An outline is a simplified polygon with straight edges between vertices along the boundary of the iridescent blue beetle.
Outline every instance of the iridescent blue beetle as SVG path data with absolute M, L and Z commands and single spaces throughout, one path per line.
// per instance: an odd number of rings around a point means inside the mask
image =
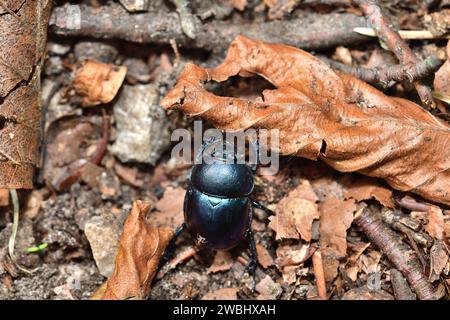
M 236 246 L 244 238 L 248 239 L 250 253 L 250 260 L 246 270 L 253 276 L 253 289 L 255 284 L 255 273 L 257 265 L 257 257 L 255 241 L 251 226 L 254 207 L 264 210 L 270 216 L 273 212 L 250 197 L 254 189 L 254 175 L 258 164 L 257 160 L 254 166 L 238 163 L 236 153 L 227 153 L 223 147 L 221 152 L 213 151 L 208 162 L 194 165 L 191 170 L 186 195 L 184 201 L 184 223 L 177 229 L 169 247 L 165 261 L 172 255 L 173 247 L 177 238 L 186 228 L 196 240 L 196 242 L 217 250 L 228 250 Z M 206 149 L 219 143 L 225 146 L 224 142 L 211 139 L 203 145 L 196 158 L 203 157 Z M 260 151 L 257 147 L 256 154 Z

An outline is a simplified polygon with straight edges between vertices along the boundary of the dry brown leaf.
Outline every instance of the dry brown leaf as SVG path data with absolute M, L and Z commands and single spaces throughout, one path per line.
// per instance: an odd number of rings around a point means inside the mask
M 425 226 L 425 229 L 428 234 L 432 237 L 437 239 L 442 240 L 444 236 L 444 216 L 442 211 L 443 210 L 436 206 L 430 206 L 427 213 L 428 222 Z
M 202 297 L 202 300 L 237 300 L 237 292 L 240 290 L 237 288 L 223 288 L 221 289 L 207 293 L 206 295 Z
M 255 127 L 279 130 L 281 154 L 301 156 L 313 160 L 320 158 L 335 169 L 344 172 L 357 171 L 365 175 L 383 178 L 395 189 L 414 192 L 430 200 L 450 205 L 450 126 L 409 100 L 393 97 L 389 97 L 367 84 L 349 75 L 336 73 L 325 64 L 302 50 L 278 44 L 270 44 L 239 36 L 231 44 L 225 61 L 216 68 L 205 69 L 193 64 L 187 64 L 176 85 L 160 103 L 166 108 L 179 109 L 191 116 L 199 115 L 220 129 L 240 130 Z M 262 100 L 253 101 L 231 97 L 216 96 L 204 89 L 204 83 L 211 80 L 222 82 L 235 75 L 248 76 L 260 75 L 272 83 L 277 89 L 264 91 Z
M 40 97 L 40 74 L 42 70 L 41 66 L 45 56 L 48 20 L 53 2 L 45 0 L 1 0 L 0 5 L 0 133 L 0 188 L 22 188 L 31 189 L 33 185 L 33 179 L 34 167 L 39 164 L 40 122 L 41 118 Z
M 3 206 L 8 206 L 9 204 L 9 193 L 8 189 L 0 189 L 0 207 Z
M 173 235 L 173 230 L 169 228 L 157 228 L 149 227 L 146 221 L 146 216 L 152 204 L 137 200 L 133 204 L 131 212 L 125 223 L 122 235 L 120 239 L 119 249 L 116 258 L 114 271 L 112 275 L 103 286 L 99 288 L 99 292 L 92 297 L 110 300 L 137 299 L 146 299 L 150 292 L 150 284 L 156 273 L 159 262 L 163 254 L 165 249 Z M 100 293 L 104 290 L 103 294 Z
M 302 243 L 298 244 L 291 245 L 287 244 L 281 244 L 277 247 L 276 252 L 277 257 L 275 261 L 276 264 L 279 269 L 286 266 L 298 265 L 302 263 L 308 259 L 312 254 L 314 250 L 310 246 L 309 244 Z
M 392 198 L 392 191 L 379 184 L 379 182 L 374 179 L 370 178 L 361 178 L 351 184 L 352 185 L 346 189 L 345 196 L 347 198 L 352 198 L 359 202 L 360 201 L 367 200 L 373 198 L 380 202 L 384 206 L 390 208 L 396 207 Z
M 257 260 L 260 265 L 265 269 L 266 269 L 270 266 L 274 265 L 274 260 L 264 245 L 258 244 L 256 246 L 257 256 Z
M 82 62 L 80 67 L 76 70 L 74 82 L 74 87 L 77 94 L 84 98 L 82 101 L 83 106 L 93 106 L 104 103 L 108 103 L 115 97 L 125 78 L 127 70 L 126 66 L 118 66 L 111 64 L 107 64 L 91 60 L 86 60 Z
M 440 240 L 436 240 L 434 244 L 430 250 L 430 281 L 434 281 L 438 280 L 442 272 L 446 266 L 449 260 L 449 256 L 444 243 Z
M 212 265 L 208 268 L 207 273 L 213 273 L 225 271 L 230 270 L 233 265 L 233 259 L 229 251 L 218 250 L 216 254 L 213 261 Z
M 345 200 L 340 200 L 336 198 L 331 198 L 320 205 L 321 218 L 320 221 L 320 242 L 321 248 L 329 248 L 337 255 L 335 256 L 342 258 L 346 256 L 347 246 L 346 238 L 347 230 L 350 226 L 353 220 L 353 214 L 356 210 L 356 206 L 353 199 Z
M 314 219 L 319 219 L 318 205 L 316 204 L 317 198 L 308 180 L 303 180 L 299 185 L 288 194 L 288 196 L 280 200 L 275 210 L 275 216 L 272 216 L 268 219 L 270 220 L 269 227 L 276 231 L 276 238 L 277 240 L 285 238 L 298 239 L 302 239 L 309 242 L 311 240 L 312 224 Z
M 372 291 L 367 288 L 367 286 L 363 286 L 365 287 L 355 288 L 350 290 L 346 292 L 342 298 L 342 300 L 394 300 L 394 297 L 390 294 L 385 291 L 381 290 L 376 291 Z
M 268 275 L 267 275 L 256 285 L 256 289 L 261 295 L 256 299 L 261 300 L 275 300 L 282 294 L 282 290 L 281 285 L 272 280 L 272 278 Z
M 184 198 L 186 190 L 180 187 L 175 188 L 167 187 L 162 198 L 155 204 L 156 211 L 151 213 L 149 217 L 149 224 L 153 226 L 162 227 L 167 227 L 176 228 L 182 224 L 184 220 L 183 213 L 183 206 Z
M 434 90 L 438 92 L 447 96 L 450 96 L 450 80 L 449 82 L 450 76 L 450 41 L 448 41 L 447 46 L 447 60 L 440 68 L 435 74 L 434 85 Z
M 247 0 L 229 0 L 229 6 L 236 9 L 240 11 L 243 11 L 247 5 Z

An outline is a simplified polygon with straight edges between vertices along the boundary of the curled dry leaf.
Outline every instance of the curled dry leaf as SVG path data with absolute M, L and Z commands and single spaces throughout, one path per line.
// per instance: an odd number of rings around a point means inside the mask
M 86 60 L 82 62 L 80 67 L 76 70 L 75 74 L 74 87 L 77 94 L 83 97 L 82 102 L 83 106 L 93 106 L 104 103 L 108 103 L 115 97 L 125 78 L 127 69 L 125 66 L 118 66 L 111 64 L 107 64 L 92 60 Z
M 209 121 L 219 129 L 241 130 L 253 127 L 279 130 L 280 154 L 299 156 L 314 160 L 321 158 L 334 169 L 344 172 L 356 171 L 369 176 L 384 178 L 393 188 L 403 191 L 412 191 L 428 199 L 450 205 L 450 126 L 410 101 L 386 95 L 352 76 L 335 72 L 324 63 L 302 50 L 278 44 L 270 44 L 238 36 L 231 45 L 224 62 L 216 68 L 205 69 L 193 64 L 187 64 L 176 85 L 160 103 L 166 108 L 179 109 L 191 116 L 198 115 Z M 263 90 L 263 99 L 251 100 L 217 96 L 204 89 L 204 83 L 211 80 L 222 82 L 235 75 L 246 76 L 260 75 L 276 86 L 277 90 Z
M 145 299 L 149 296 L 151 282 L 155 275 L 161 258 L 165 249 L 173 235 L 173 230 L 169 228 L 154 228 L 149 226 L 146 221 L 146 215 L 150 208 L 150 204 L 138 200 L 134 202 L 131 212 L 125 223 L 122 235 L 120 239 L 119 249 L 116 258 L 114 272 L 104 286 L 100 287 L 99 291 L 93 298 L 109 299 L 113 300 L 122 299 Z
M 318 199 L 308 180 L 303 180 L 299 185 L 289 193 L 287 197 L 283 198 L 278 204 L 275 210 L 276 215 L 269 218 L 270 221 L 269 226 L 276 231 L 276 238 L 277 240 L 285 238 L 298 239 L 302 239 L 309 242 L 311 240 L 312 224 L 314 219 L 319 219 L 318 205 L 315 203 Z
M 374 179 L 370 178 L 362 178 L 351 184 L 347 189 L 345 193 L 345 197 L 354 199 L 359 202 L 359 201 L 368 200 L 374 198 L 384 206 L 390 208 L 396 207 L 392 198 L 392 191 L 387 188 L 383 186 Z

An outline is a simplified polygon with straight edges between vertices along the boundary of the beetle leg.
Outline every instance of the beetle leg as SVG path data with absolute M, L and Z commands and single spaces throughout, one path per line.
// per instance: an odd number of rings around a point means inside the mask
M 163 257 L 160 262 L 159 267 L 161 268 L 170 260 L 171 260 L 174 254 L 175 249 L 176 245 L 176 242 L 181 233 L 185 230 L 187 226 L 186 223 L 182 223 L 176 230 L 166 249 Z
M 253 232 L 251 228 L 252 221 L 253 217 L 253 208 L 251 207 L 250 209 L 248 225 L 247 229 L 246 236 L 248 240 L 250 252 L 250 260 L 246 268 L 247 272 L 251 275 L 252 279 L 252 291 L 255 292 L 256 288 L 256 276 L 257 260 L 257 256 L 256 245 Z
M 274 212 L 263 205 L 257 201 L 253 199 L 250 198 L 251 203 L 253 206 L 254 207 L 262 210 L 269 216 L 273 215 L 274 213 Z
M 256 278 L 257 258 L 257 254 L 255 241 L 253 232 L 250 228 L 247 232 L 247 237 L 249 242 L 250 256 L 250 260 L 247 266 L 247 270 L 248 272 L 252 277 L 252 291 L 255 292 L 256 288 Z

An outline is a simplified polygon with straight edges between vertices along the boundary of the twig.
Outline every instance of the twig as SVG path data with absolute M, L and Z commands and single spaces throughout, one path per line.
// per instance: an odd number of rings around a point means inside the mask
M 319 250 L 316 250 L 312 256 L 313 269 L 315 276 L 316 280 L 316 284 L 319 297 L 322 300 L 328 300 L 328 298 L 326 290 L 326 284 L 323 266 L 322 257 L 321 253 L 319 248 Z
M 421 264 L 415 253 L 407 244 L 402 241 L 401 237 L 384 224 L 381 220 L 377 218 L 367 209 L 363 207 L 355 216 L 355 222 L 365 233 L 372 243 L 381 249 L 392 263 L 406 278 L 420 300 L 436 300 L 437 298 L 434 288 L 428 281 L 426 275 L 423 273 Z
M 405 65 L 401 64 L 383 67 L 367 68 L 349 66 L 325 57 L 320 57 L 320 59 L 324 61 L 333 68 L 352 75 L 366 82 L 375 84 L 380 83 L 385 88 L 392 85 L 392 81 L 397 82 L 406 80 L 413 82 L 421 79 L 435 71 L 442 65 L 443 61 L 438 59 L 437 57 L 433 55 L 422 61 L 416 64 L 409 63 Z
M 282 43 L 308 50 L 313 50 L 370 41 L 371 38 L 355 33 L 354 28 L 365 24 L 365 18 L 350 14 L 312 14 L 305 18 L 285 21 L 256 22 L 244 24 L 235 24 L 223 21 L 215 21 L 204 23 L 196 22 L 196 39 L 192 40 L 184 33 L 180 25 L 179 18 L 176 13 L 157 12 L 149 12 L 130 14 L 118 4 L 111 3 L 99 8 L 94 8 L 84 5 L 66 5 L 54 8 L 50 21 L 50 32 L 63 36 L 85 36 L 104 39 L 119 39 L 141 43 L 151 43 L 168 44 L 168 39 L 175 39 L 180 47 L 199 48 L 216 52 L 222 52 L 226 50 L 231 42 L 239 34 L 265 41 Z
M 407 195 L 403 196 L 397 193 L 395 193 L 393 198 L 396 204 L 401 207 L 412 211 L 428 212 L 430 208 L 430 204 L 429 204 L 425 202 L 420 202 L 416 200 L 412 197 Z
M 368 0 L 353 0 L 362 10 L 369 19 L 370 23 L 377 33 L 380 40 L 384 42 L 389 49 L 394 53 L 401 64 L 418 64 L 420 61 L 399 34 L 399 33 L 391 28 L 390 23 L 382 14 L 380 8 L 375 4 Z M 436 105 L 432 95 L 432 92 L 430 88 L 415 81 L 414 85 L 423 104 L 432 108 L 436 108 Z
M 14 253 L 15 241 L 17 234 L 19 222 L 19 210 L 20 212 L 18 196 L 16 189 L 10 189 L 10 194 L 13 206 L 13 221 L 12 232 L 9 239 L 8 246 L 8 253 L 11 260 L 16 267 L 27 274 L 31 274 L 38 270 L 39 268 L 34 269 L 30 270 L 22 266 L 18 263 Z
M 402 39 L 411 40 L 428 40 L 432 39 L 443 38 L 432 34 L 430 31 L 426 30 L 399 30 L 397 31 Z M 361 27 L 356 27 L 358 28 L 354 28 L 354 31 L 360 34 L 372 37 L 377 37 L 376 29 Z
M 395 298 L 398 300 L 416 300 L 416 297 L 409 286 L 406 280 L 401 273 L 396 269 L 391 269 L 390 272 L 390 277 L 392 286 L 394 293 Z

